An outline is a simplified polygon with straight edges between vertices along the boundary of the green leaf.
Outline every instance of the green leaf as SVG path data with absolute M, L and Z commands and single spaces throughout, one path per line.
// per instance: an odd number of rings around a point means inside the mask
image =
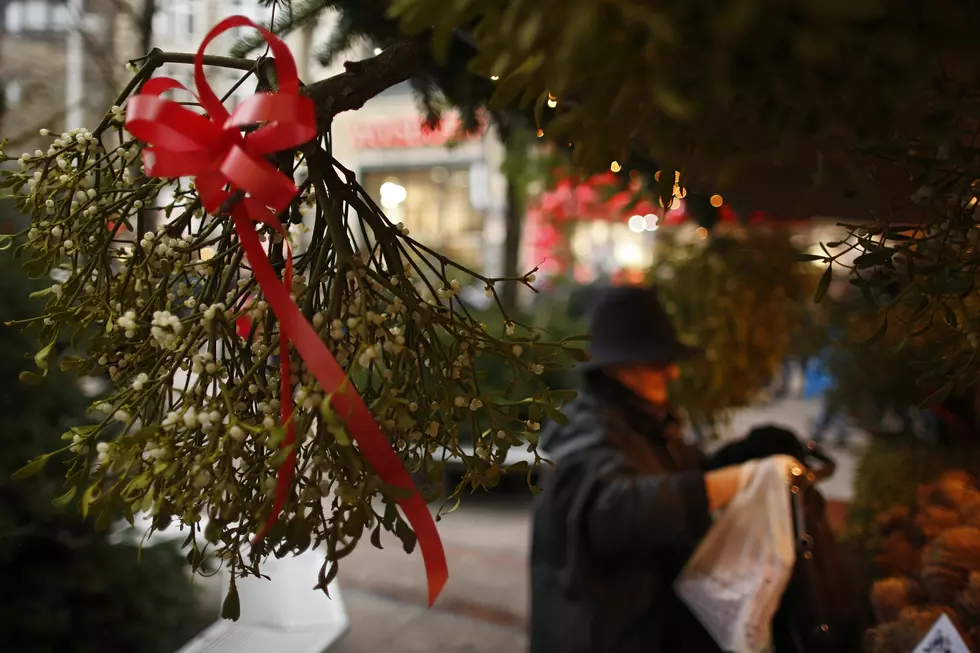
M 674 190 L 676 183 L 677 170 L 666 165 L 660 172 L 656 183 L 657 191 L 657 195 L 660 200 L 662 206 L 669 207 L 673 199 Z
M 86 361 L 85 358 L 77 356 L 64 356 L 59 362 L 59 367 L 61 371 L 66 372 L 76 369 L 84 365 Z
M 688 118 L 693 109 L 691 103 L 675 91 L 665 84 L 655 84 L 652 89 L 654 101 L 663 112 L 672 118 L 682 120 Z
M 947 305 L 944 305 L 944 320 L 947 325 L 955 329 L 958 325 L 959 321 L 955 312 L 952 308 Z
M 52 293 L 52 287 L 47 287 L 40 290 L 30 293 L 29 297 L 33 299 L 41 298 L 47 295 Z
M 825 261 L 827 256 L 821 255 L 809 254 L 803 253 L 798 253 L 794 255 L 794 260 L 798 262 L 802 262 Z
M 327 427 L 328 432 L 333 436 L 338 445 L 346 447 L 351 445 L 351 441 L 346 429 L 346 428 L 340 425 L 331 425 Z
M 52 454 L 46 454 L 33 459 L 24 466 L 14 472 L 11 477 L 15 481 L 21 481 L 31 477 L 41 472 L 46 465 Z
M 517 44 L 521 50 L 526 51 L 530 50 L 541 32 L 543 12 L 535 12 L 530 15 L 517 31 Z
M 540 54 L 529 57 L 509 75 L 499 80 L 493 93 L 488 103 L 489 108 L 496 110 L 504 109 L 514 102 L 530 81 L 531 77 L 544 61 Z
M 584 363 L 591 360 L 589 353 L 582 349 L 578 348 L 563 348 L 564 352 L 575 361 Z
M 541 411 L 541 407 L 536 401 L 528 405 L 528 417 L 529 421 L 536 422 L 540 422 Z
M 407 499 L 413 496 L 416 490 L 414 487 L 410 488 L 402 488 L 386 483 L 382 483 L 380 489 L 384 494 L 396 500 Z
M 550 392 L 550 396 L 556 403 L 563 404 L 573 400 L 578 396 L 578 392 L 576 390 L 562 389 L 557 390 L 553 390 Z
M 398 520 L 395 527 L 395 534 L 402 542 L 405 553 L 410 554 L 413 552 L 417 543 L 417 537 L 410 527 L 402 520 Z
M 886 315 L 879 328 L 868 338 L 861 344 L 865 346 L 870 346 L 879 341 L 884 337 L 888 329 L 888 319 Z
M 392 530 L 398 518 L 398 512 L 396 503 L 393 500 L 386 503 L 385 511 L 382 518 L 382 523 L 388 530 Z
M 275 469 L 279 469 L 285 462 L 290 453 L 293 449 L 295 445 L 291 444 L 290 445 L 284 446 L 278 449 L 269 459 L 269 465 Z
M 828 266 L 818 282 L 814 297 L 814 302 L 818 304 L 823 300 L 830 286 L 832 279 L 833 266 Z
M 52 341 L 35 354 L 34 359 L 36 366 L 43 370 L 47 368 L 47 360 L 52 352 L 56 343 Z
M 335 560 L 331 561 L 329 569 L 326 572 L 322 579 L 323 586 L 322 589 L 325 593 L 329 587 L 337 577 L 339 570 L 339 563 Z
M 94 529 L 98 532 L 106 532 L 112 521 L 108 510 L 102 510 L 98 514 L 94 523 Z
M 549 419 L 560 425 L 567 424 L 569 420 L 565 414 L 552 405 L 546 405 L 546 411 Z
M 77 493 L 77 488 L 73 485 L 68 491 L 52 500 L 52 505 L 56 507 L 63 507 L 72 502 Z
M 531 468 L 531 464 L 527 461 L 519 461 L 510 465 L 505 468 L 505 473 L 509 474 L 514 473 L 522 472 L 527 473 Z
M 237 621 L 241 615 L 241 609 L 240 600 L 236 584 L 233 577 L 230 583 L 229 590 L 222 604 L 221 613 L 221 618 Z
M 895 249 L 885 248 L 881 248 L 854 258 L 854 265 L 858 268 L 862 268 L 871 267 L 889 262 L 895 253 Z
M 134 515 L 132 507 L 129 502 L 122 502 L 122 508 L 123 514 L 125 519 L 130 526 L 134 526 Z
M 83 517 L 88 517 L 88 515 L 91 504 L 95 502 L 99 497 L 99 487 L 96 485 L 90 485 L 85 491 L 82 496 L 80 504 L 81 510 Z
M 30 386 L 35 386 L 41 384 L 47 372 L 39 373 L 31 371 L 22 371 L 18 377 L 20 383 Z
M 42 254 L 26 262 L 23 267 L 29 278 L 34 279 L 39 279 L 44 276 L 48 272 L 49 264 L 48 259 Z
M 538 97 L 535 103 L 533 111 L 534 118 L 536 127 L 540 129 L 542 126 L 542 122 L 544 109 L 547 103 L 549 93 L 543 91 Z

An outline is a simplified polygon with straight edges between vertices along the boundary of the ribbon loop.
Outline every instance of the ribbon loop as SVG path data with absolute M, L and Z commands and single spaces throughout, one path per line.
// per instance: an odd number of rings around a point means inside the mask
M 208 33 L 195 56 L 194 71 L 198 100 L 208 117 L 159 96 L 168 90 L 188 90 L 171 78 L 151 78 L 128 103 L 126 125 L 131 134 L 147 144 L 143 152 L 147 175 L 166 178 L 193 176 L 204 209 L 215 214 L 238 190 L 245 194 L 230 210 L 235 230 L 260 289 L 275 314 L 280 328 L 280 418 L 287 431 L 282 446 L 291 448 L 296 440 L 290 377 L 291 345 L 334 405 L 336 413 L 348 416 L 346 426 L 360 451 L 384 483 L 410 492 L 396 500 L 416 535 L 427 572 L 430 607 L 440 593 L 448 577 L 445 553 L 432 516 L 408 473 L 358 393 L 348 388 L 347 376 L 292 299 L 293 260 L 286 230 L 278 218 L 299 192 L 291 177 L 285 175 L 263 157 L 272 153 L 298 147 L 317 136 L 313 101 L 300 95 L 297 68 L 287 46 L 275 35 L 241 15 L 224 19 Z M 204 50 L 220 33 L 236 27 L 256 27 L 272 50 L 280 92 L 256 94 L 229 114 L 207 82 L 204 71 Z M 297 451 L 293 447 L 277 473 L 276 489 L 269 517 L 254 541 L 263 538 L 289 502 L 296 470 Z M 285 264 L 281 281 L 259 240 L 254 223 L 267 224 L 285 238 Z M 242 128 L 257 125 L 258 129 L 242 135 Z

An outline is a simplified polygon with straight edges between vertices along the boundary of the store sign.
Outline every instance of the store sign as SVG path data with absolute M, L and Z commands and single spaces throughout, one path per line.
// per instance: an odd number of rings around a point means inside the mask
M 452 115 L 445 116 L 439 125 L 433 129 L 428 127 L 419 115 L 404 116 L 376 121 L 357 123 L 352 127 L 354 145 L 359 149 L 388 149 L 430 147 L 441 147 L 451 143 L 466 142 L 480 139 L 484 131 L 483 125 L 474 133 L 465 133 L 462 129 L 462 123 L 458 116 Z

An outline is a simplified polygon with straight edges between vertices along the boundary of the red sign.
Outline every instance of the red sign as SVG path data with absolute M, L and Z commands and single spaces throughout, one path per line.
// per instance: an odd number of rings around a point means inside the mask
M 392 118 L 381 121 L 356 123 L 352 128 L 355 146 L 359 149 L 388 149 L 444 146 L 451 142 L 466 142 L 480 139 L 484 131 L 483 125 L 475 132 L 467 133 L 463 131 L 459 117 L 454 115 L 444 117 L 438 126 L 433 129 L 426 126 L 424 121 L 418 114 L 399 118 Z

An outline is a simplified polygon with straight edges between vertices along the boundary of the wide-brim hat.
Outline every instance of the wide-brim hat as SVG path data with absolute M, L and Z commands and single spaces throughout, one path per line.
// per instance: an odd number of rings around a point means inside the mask
M 591 334 L 590 361 L 584 366 L 588 369 L 621 365 L 636 365 L 665 366 L 684 361 L 702 354 L 702 350 L 684 343 L 679 340 L 670 318 L 660 301 L 656 290 L 651 287 L 627 286 L 610 286 L 596 290 L 590 311 Z

